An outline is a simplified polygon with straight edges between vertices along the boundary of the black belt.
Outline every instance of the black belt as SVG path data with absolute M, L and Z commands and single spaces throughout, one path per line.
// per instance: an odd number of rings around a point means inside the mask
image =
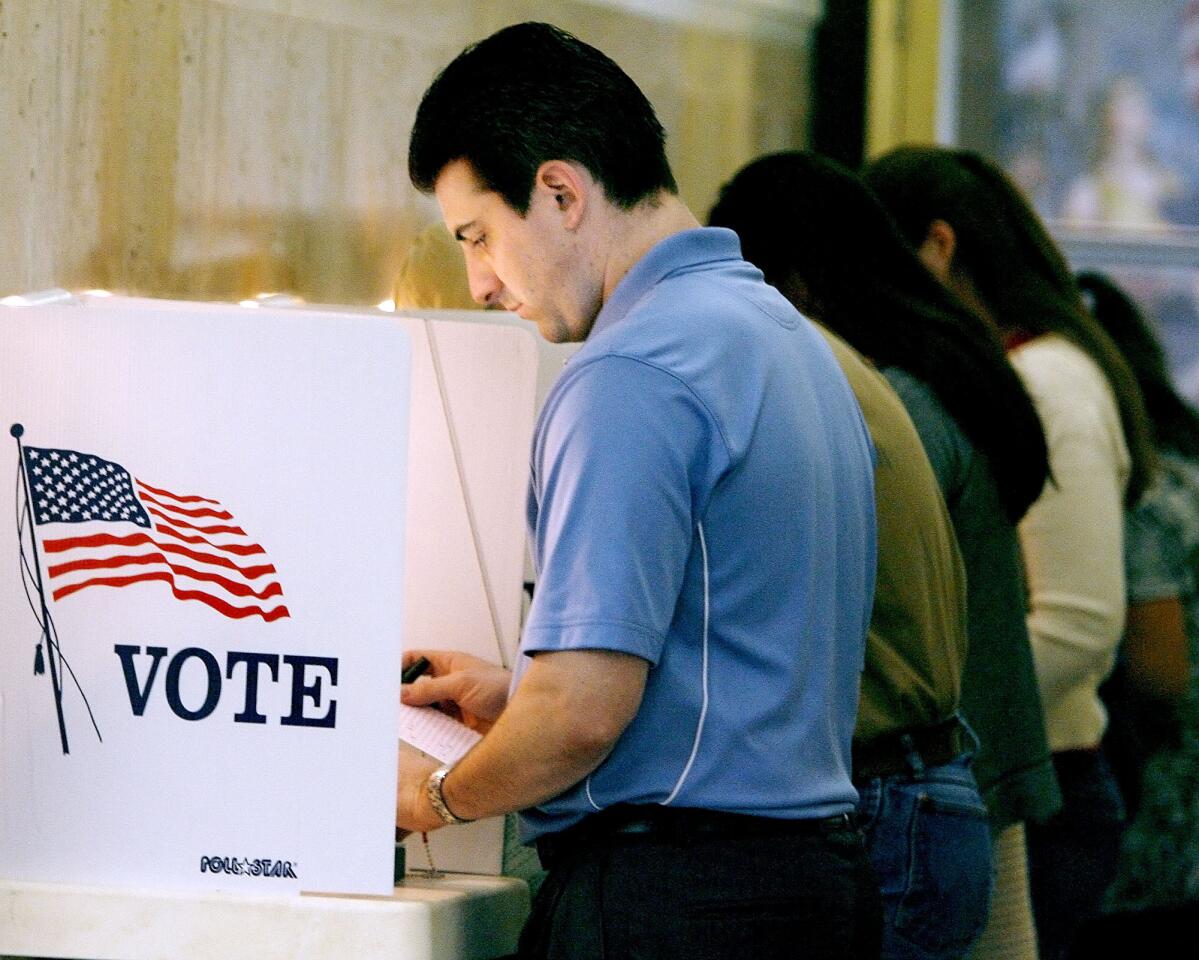
M 585 847 L 614 836 L 635 836 L 664 841 L 689 841 L 705 835 L 717 835 L 726 838 L 771 837 L 804 835 L 815 836 L 857 830 L 853 814 L 807 819 L 783 819 L 690 808 L 678 808 L 653 805 L 618 805 L 587 817 L 570 828 L 537 838 L 536 844 L 542 864 L 548 868 L 564 857 Z
M 933 726 L 911 728 L 884 734 L 863 744 L 853 743 L 853 780 L 855 784 L 878 778 L 918 772 L 917 766 L 928 767 L 938 766 L 951 761 L 966 749 L 965 729 L 957 717 L 952 717 Z

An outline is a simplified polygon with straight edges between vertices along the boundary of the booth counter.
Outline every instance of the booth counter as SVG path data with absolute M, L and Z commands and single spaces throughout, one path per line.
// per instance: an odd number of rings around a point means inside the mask
M 267 896 L 136 891 L 0 881 L 0 956 L 82 958 L 101 960 L 346 960 L 485 960 L 512 953 L 528 909 L 528 887 L 520 880 L 457 874 L 437 878 L 409 877 L 388 896 L 296 895 Z

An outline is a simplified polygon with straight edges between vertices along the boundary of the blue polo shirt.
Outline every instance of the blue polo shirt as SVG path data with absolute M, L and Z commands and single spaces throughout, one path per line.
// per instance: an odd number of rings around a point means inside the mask
M 525 838 L 567 827 L 590 813 L 618 803 L 667 804 L 784 818 L 816 818 L 852 811 L 857 797 L 850 778 L 850 750 L 875 570 L 873 451 L 858 405 L 826 342 L 742 255 L 732 231 L 706 227 L 673 235 L 656 246 L 623 278 L 599 314 L 589 336 L 548 395 L 534 438 L 528 518 L 538 580 L 514 684 L 530 656 L 545 651 L 599 649 L 635 654 L 651 663 L 642 705 L 606 760 L 588 778 L 523 816 Z

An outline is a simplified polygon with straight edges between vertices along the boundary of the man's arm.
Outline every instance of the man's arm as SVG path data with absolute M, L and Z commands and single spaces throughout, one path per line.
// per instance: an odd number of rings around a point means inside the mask
M 1179 596 L 1129 602 L 1126 629 L 1123 642 L 1129 677 L 1135 689 L 1144 695 L 1168 701 L 1177 700 L 1185 694 L 1189 685 L 1190 669 L 1184 607 Z
M 577 784 L 605 760 L 640 707 L 650 666 L 660 658 L 678 602 L 694 540 L 694 521 L 707 507 L 706 495 L 731 461 L 708 407 L 676 375 L 634 358 L 609 355 L 565 370 L 546 404 L 533 449 L 533 478 L 538 511 L 532 535 L 539 568 L 537 596 L 522 635 L 522 650 L 533 657 L 512 697 L 488 734 L 444 779 L 442 793 L 451 813 L 470 820 L 537 805 Z M 414 831 L 442 825 L 422 792 L 431 766 L 407 763 L 397 798 L 397 825 Z
M 639 709 L 650 664 L 640 657 L 603 650 L 568 650 L 543 653 L 535 657 L 510 701 L 484 739 L 454 767 L 443 783 L 443 796 L 452 813 L 465 819 L 479 819 L 534 806 L 559 794 L 587 776 L 603 761 Z M 428 831 L 444 825 L 425 795 L 425 782 L 436 763 L 412 761 L 401 764 L 396 825 L 402 829 Z

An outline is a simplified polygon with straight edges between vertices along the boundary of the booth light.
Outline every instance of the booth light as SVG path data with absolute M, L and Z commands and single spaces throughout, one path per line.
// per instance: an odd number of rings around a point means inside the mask
M 52 288 L 19 295 L 12 295 L 0 298 L 0 305 L 16 307 L 39 306 L 49 304 L 71 302 L 75 297 L 67 290 L 60 288 Z
M 110 291 L 102 289 L 90 289 L 85 291 L 84 290 L 84 295 L 98 298 L 108 298 L 114 296 Z
M 241 300 L 241 307 L 247 307 L 252 303 L 257 307 L 298 307 L 303 306 L 303 297 L 298 297 L 294 294 L 284 294 L 271 289 L 263 294 L 255 294 L 253 300 Z
M 260 307 L 260 303 L 254 299 L 245 299 L 240 301 L 239 300 L 239 305 L 246 308 L 253 308 L 255 309 Z
M 377 308 L 381 311 L 391 313 L 396 311 L 396 305 L 394 299 L 386 299 L 377 304 Z

